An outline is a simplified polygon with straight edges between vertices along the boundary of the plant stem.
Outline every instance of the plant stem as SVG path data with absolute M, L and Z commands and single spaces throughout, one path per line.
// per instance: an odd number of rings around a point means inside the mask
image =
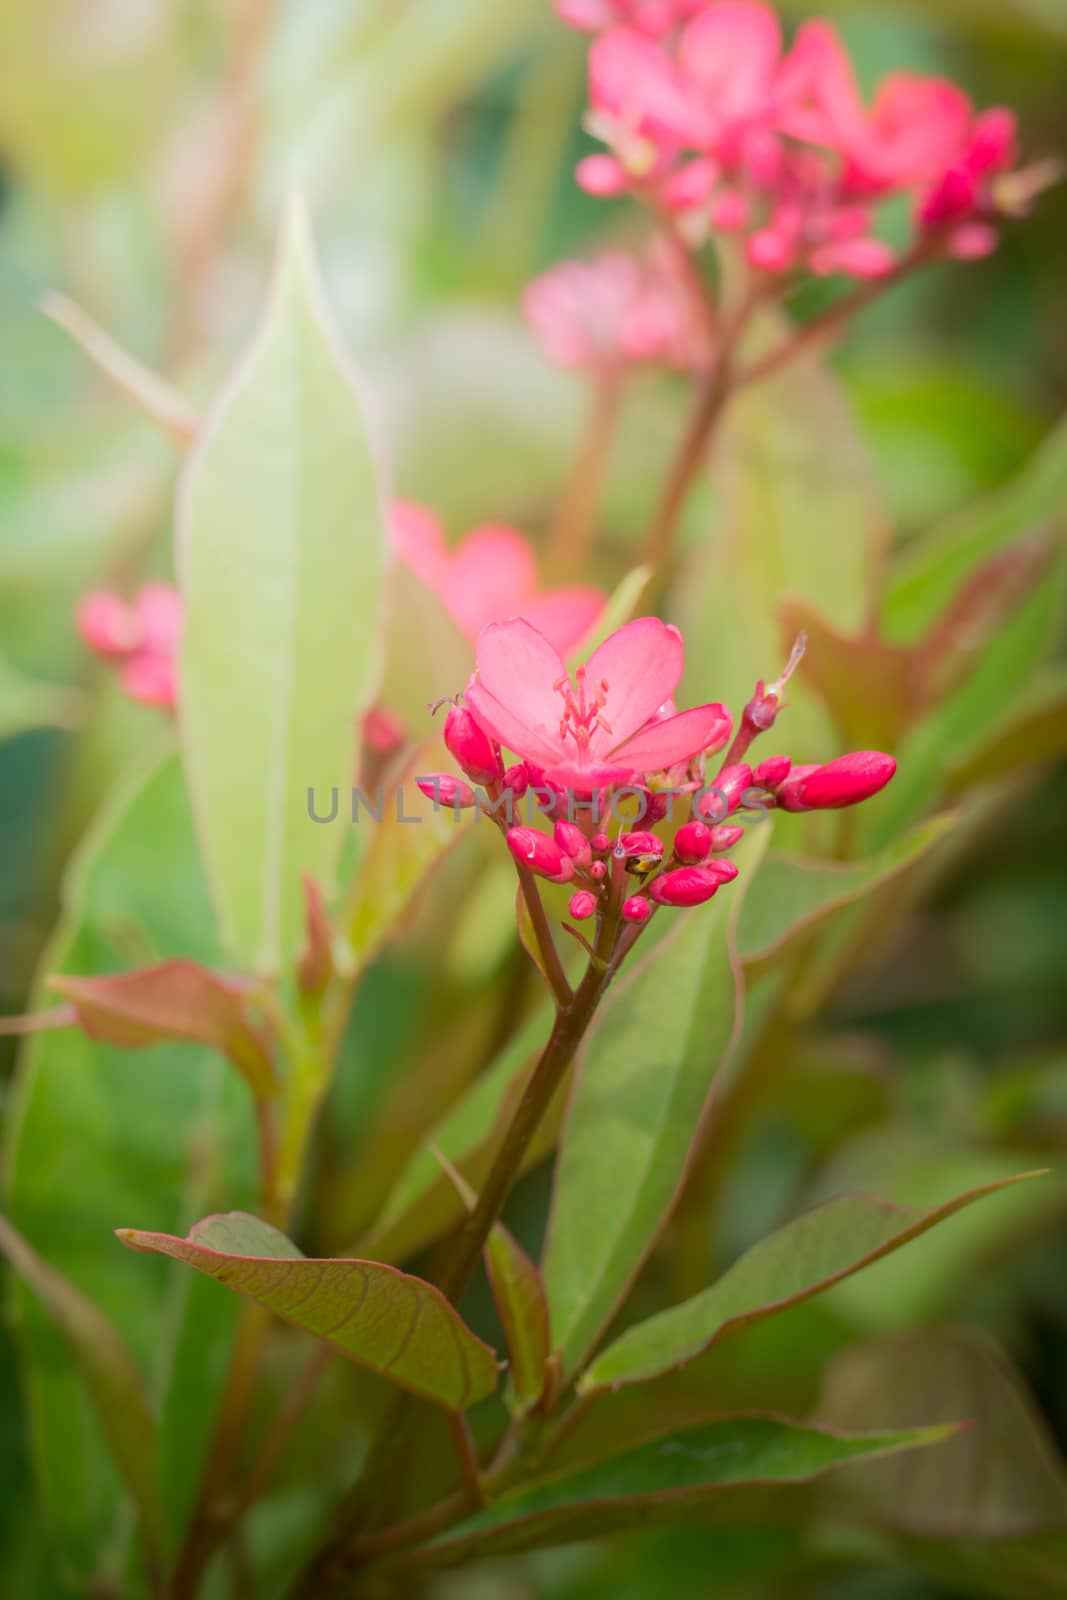
M 620 414 L 623 389 L 619 373 L 610 370 L 595 375 L 593 396 L 585 431 L 551 528 L 548 547 L 549 571 L 555 581 L 570 580 L 584 573 L 602 491 Z
M 617 909 L 604 916 L 597 938 L 597 955 L 571 999 L 559 1008 L 550 1035 L 475 1204 L 461 1224 L 438 1285 L 450 1301 L 457 1302 L 477 1268 L 484 1244 L 510 1193 L 532 1139 L 575 1056 L 617 966 L 613 959 L 619 925 Z M 349 1576 L 352 1540 L 373 1521 L 385 1497 L 395 1489 L 420 1415 L 410 1394 L 399 1393 L 386 1413 L 360 1478 L 337 1512 L 335 1531 L 290 1589 L 290 1600 L 319 1600 Z
M 562 1008 L 568 1005 L 573 997 L 573 992 L 565 974 L 550 928 L 535 875 L 526 867 L 516 863 L 521 890 L 534 933 L 544 974 L 553 992 L 557 1007 Z

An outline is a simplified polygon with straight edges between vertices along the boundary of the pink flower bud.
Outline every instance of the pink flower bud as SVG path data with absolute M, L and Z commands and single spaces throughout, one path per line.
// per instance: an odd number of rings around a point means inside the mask
M 705 860 L 712 850 L 713 830 L 702 821 L 693 821 L 686 824 L 679 830 L 675 840 L 675 852 L 679 860 L 688 864 L 696 864 Z
M 735 847 L 744 836 L 745 829 L 738 825 L 718 825 L 711 830 L 712 838 L 711 848 L 713 852 L 725 852 Z
M 590 875 L 597 881 L 601 881 L 606 877 L 607 869 L 606 865 L 604 861 L 594 861 L 588 870 Z
M 569 912 L 572 918 L 577 921 L 587 920 L 596 912 L 597 900 L 595 895 L 588 891 L 579 891 L 573 895 L 569 903 Z
M 668 795 L 645 789 L 641 791 L 642 801 L 641 820 L 652 827 L 666 818 L 669 809 L 670 800 Z
M 173 656 L 179 647 L 184 620 L 184 604 L 176 588 L 169 584 L 156 582 L 144 585 L 137 594 L 134 607 L 141 629 L 141 643 L 146 651 L 160 656 Z
M 773 791 L 788 777 L 792 766 L 791 757 L 783 755 L 767 759 L 756 767 L 753 772 L 753 783 L 757 786 Z
M 417 786 L 421 793 L 439 806 L 445 806 L 456 809 L 466 809 L 474 806 L 477 799 L 472 788 L 451 774 L 433 774 L 417 779 Z
M 591 842 L 591 847 L 594 853 L 604 855 L 610 853 L 612 846 L 610 837 L 605 833 L 601 832 L 593 835 Z
M 507 769 L 504 775 L 504 787 L 511 792 L 516 799 L 520 799 L 526 794 L 530 781 L 527 766 L 523 763 L 519 763 Z
M 780 809 L 790 812 L 800 812 L 809 808 L 798 800 L 803 780 L 819 769 L 817 763 L 793 767 L 788 777 L 777 791 L 777 804 Z
M 734 863 L 723 860 L 709 860 L 701 870 L 721 883 L 734 881 L 739 876 L 739 870 Z
M 592 858 L 591 846 L 586 836 L 576 824 L 561 819 L 554 826 L 554 840 L 561 850 L 573 860 L 576 866 L 588 866 Z
M 537 829 L 529 826 L 517 826 L 509 829 L 506 838 L 507 844 L 516 861 L 538 875 L 559 883 L 565 883 L 573 877 L 574 866 L 572 861 L 549 836 Z
M 364 716 L 362 724 L 362 733 L 364 741 L 368 748 L 380 755 L 390 755 L 405 744 L 406 732 L 403 722 L 388 708 L 379 706 L 374 708 Z
M 174 710 L 177 699 L 177 679 L 173 660 L 165 657 L 145 653 L 135 655 L 127 661 L 121 672 L 121 681 L 126 693 L 134 700 L 166 710 Z
M 622 916 L 624 921 L 636 924 L 643 924 L 648 921 L 652 914 L 652 906 L 649 900 L 642 896 L 635 896 L 626 900 L 622 907 Z
M 690 907 L 705 903 L 717 893 L 721 883 L 720 878 L 706 867 L 687 866 L 672 871 L 653 881 L 649 890 L 652 900 L 660 904 L 677 907 Z
M 78 630 L 85 644 L 97 654 L 110 659 L 123 659 L 139 645 L 141 638 L 140 624 L 133 610 L 117 595 L 107 591 L 97 590 L 86 594 L 79 603 L 76 612 Z
M 624 167 L 615 157 L 603 154 L 593 154 L 580 160 L 575 171 L 575 177 L 579 187 L 594 197 L 611 197 L 624 193 L 628 185 L 628 178 Z
M 790 790 L 790 801 L 785 810 L 838 809 L 862 802 L 877 793 L 887 785 L 896 771 L 896 762 L 890 755 L 872 751 L 862 751 L 848 754 L 817 768 L 797 781 L 795 789 L 793 777 L 782 790 Z
M 699 800 L 697 808 L 700 817 L 718 823 L 738 808 L 743 792 L 752 786 L 753 775 L 751 767 L 743 762 L 728 767 L 706 787 L 708 791 Z
M 499 750 L 465 707 L 453 706 L 449 711 L 444 730 L 445 743 L 450 752 L 467 777 L 477 784 L 494 783 L 501 775 L 503 770 Z
M 652 857 L 658 860 L 663 856 L 663 843 L 654 833 L 646 831 L 633 831 L 622 835 L 617 846 L 617 852 L 628 857 Z
M 747 251 L 750 263 L 758 269 L 773 273 L 785 272 L 793 265 L 796 253 L 794 241 L 787 233 L 768 228 L 754 234 L 748 242 Z

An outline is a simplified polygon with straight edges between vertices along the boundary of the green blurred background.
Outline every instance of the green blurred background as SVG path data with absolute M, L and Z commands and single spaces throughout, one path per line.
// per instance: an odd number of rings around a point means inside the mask
M 308 192 L 333 303 L 386 414 L 399 492 L 440 508 L 455 535 L 478 520 L 511 520 L 538 535 L 563 477 L 582 398 L 575 384 L 546 369 L 517 311 L 523 284 L 558 258 L 643 231 L 630 207 L 601 205 L 578 193 L 570 173 L 582 150 L 583 41 L 555 22 L 546 0 L 294 0 L 277 6 L 145 0 L 0 0 L 0 324 L 5 372 L 0 408 L 0 1010 L 21 1012 L 56 913 L 63 864 L 120 771 L 159 731 L 153 714 L 126 704 L 75 639 L 71 609 L 85 586 L 169 574 L 170 501 L 179 454 L 125 404 L 36 305 L 47 289 L 69 293 L 121 342 L 195 398 L 208 396 L 250 328 L 259 303 L 280 198 L 296 182 Z M 1067 861 L 1062 766 L 1026 784 L 879 956 L 837 998 L 830 1023 L 843 1061 L 858 1050 L 886 1095 L 856 1121 L 875 1136 L 880 1116 L 961 1141 L 994 1127 L 1055 1163 L 1067 1145 Z M 1067 404 L 1067 324 L 1060 310 L 1067 267 L 1067 201 L 1055 190 L 986 263 L 936 270 L 866 315 L 833 362 L 858 416 L 900 546 L 1017 474 Z M 826 13 L 838 19 L 867 83 L 897 65 L 954 76 L 980 102 L 1018 106 L 1027 154 L 1067 151 L 1067 5 L 1061 0 L 836 0 L 820 7 L 783 6 L 790 20 Z M 950 1311 L 993 1332 L 1021 1366 L 1062 1449 L 1067 1449 L 1067 1239 L 1044 1227 L 962 1287 Z M 702 1535 L 685 1534 L 628 1551 L 574 1552 L 442 1583 L 444 1596 L 779 1594 L 727 1576 L 728 1543 L 716 1545 L 720 1579 L 712 1591 Z M 383 963 L 362 1003 L 370 1042 L 333 1108 L 346 1135 L 373 1113 L 395 1055 L 409 1047 L 426 1000 L 424 974 L 399 954 Z M 725 1250 L 747 1243 L 775 1221 L 807 1152 L 801 1109 L 784 1098 L 754 1129 L 733 1183 Z M 638 396 L 639 438 L 611 479 L 600 556 L 605 584 L 624 572 L 679 417 L 677 396 L 651 385 Z M 982 1592 L 879 1558 L 854 1577 L 812 1576 L 808 1592 L 844 1600 L 920 1600 Z M 0 1497 L 27 1472 L 16 1376 L 1 1344 Z M 0 1039 L 0 1066 L 8 1082 L 15 1052 Z M 814 292 L 793 308 L 804 317 L 820 303 Z M 536 1183 L 518 1201 L 537 1211 Z

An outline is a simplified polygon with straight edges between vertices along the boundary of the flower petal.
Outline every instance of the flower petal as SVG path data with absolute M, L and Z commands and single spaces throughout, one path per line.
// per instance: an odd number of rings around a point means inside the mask
M 479 636 L 476 649 L 477 679 L 486 690 L 509 709 L 518 720 L 546 735 L 556 734 L 550 742 L 558 745 L 558 728 L 564 705 L 554 685 L 567 673 L 559 654 L 547 639 L 526 621 L 517 618 L 487 626 Z
M 592 629 L 603 612 L 605 602 L 603 594 L 595 588 L 575 587 L 551 591 L 538 595 L 522 604 L 520 615 L 543 635 L 563 657 L 568 655 Z
M 523 535 L 513 528 L 502 526 L 486 526 L 472 531 L 456 548 L 446 575 L 444 597 L 446 605 L 460 627 L 472 641 L 491 623 L 504 621 L 522 614 L 525 602 L 537 589 L 537 574 L 533 555 Z
M 441 526 L 437 519 L 427 508 L 410 501 L 398 501 L 391 507 L 390 530 L 394 547 L 401 560 L 429 587 L 440 591 L 450 559 Z
M 688 760 L 692 756 L 706 750 L 718 750 L 724 746 L 732 730 L 732 716 L 722 704 L 711 703 L 653 723 L 642 729 L 612 753 L 612 759 L 641 772 L 656 772 Z
M 520 757 L 528 758 L 547 768 L 561 757 L 559 742 L 553 744 L 539 731 L 529 727 L 475 678 L 471 680 L 465 693 L 466 703 L 479 726 L 491 737 Z
M 772 103 L 772 87 L 782 45 L 781 25 L 773 8 L 756 0 L 720 0 L 697 15 L 684 31 L 679 48 L 679 62 L 684 72 L 698 83 L 721 118 L 728 121 L 764 117 Z
M 608 736 L 599 729 L 592 742 L 594 754 L 600 755 L 622 743 L 642 727 L 675 692 L 681 677 L 684 661 L 684 648 L 679 630 L 653 617 L 636 618 L 613 633 L 594 653 L 588 662 L 587 681 L 592 689 L 602 681 L 608 684 L 604 716 L 612 731 Z

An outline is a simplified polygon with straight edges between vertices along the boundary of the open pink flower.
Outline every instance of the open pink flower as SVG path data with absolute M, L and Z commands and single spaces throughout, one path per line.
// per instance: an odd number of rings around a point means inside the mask
M 475 529 L 453 549 L 448 548 L 440 522 L 425 508 L 407 501 L 394 505 L 391 527 L 395 547 L 401 559 L 439 596 L 455 623 L 473 644 L 487 624 L 520 616 L 541 632 L 558 652 L 566 655 L 591 630 L 603 610 L 604 596 L 599 590 L 584 585 L 542 592 L 531 547 L 519 531 L 503 525 L 488 525 Z
M 709 704 L 664 718 L 657 715 L 674 694 L 683 671 L 684 647 L 679 631 L 654 617 L 636 619 L 612 634 L 571 678 L 553 644 L 527 622 L 519 620 L 487 627 L 478 640 L 476 673 L 466 690 L 467 705 L 486 732 L 516 754 L 533 763 L 551 783 L 586 795 L 601 787 L 669 769 L 705 751 L 721 748 L 730 735 L 733 719 L 721 703 Z
M 524 293 L 525 312 L 549 359 L 562 366 L 611 373 L 627 365 L 650 362 L 683 369 L 704 365 L 708 356 L 704 324 L 687 284 L 668 249 L 651 250 L 645 258 L 622 251 L 607 251 L 588 261 L 566 261 L 531 282 Z
M 605 31 L 618 25 L 625 24 L 653 37 L 666 33 L 697 12 L 706 4 L 706 0 L 556 0 L 555 10 L 561 19 L 580 31 L 594 33 Z

